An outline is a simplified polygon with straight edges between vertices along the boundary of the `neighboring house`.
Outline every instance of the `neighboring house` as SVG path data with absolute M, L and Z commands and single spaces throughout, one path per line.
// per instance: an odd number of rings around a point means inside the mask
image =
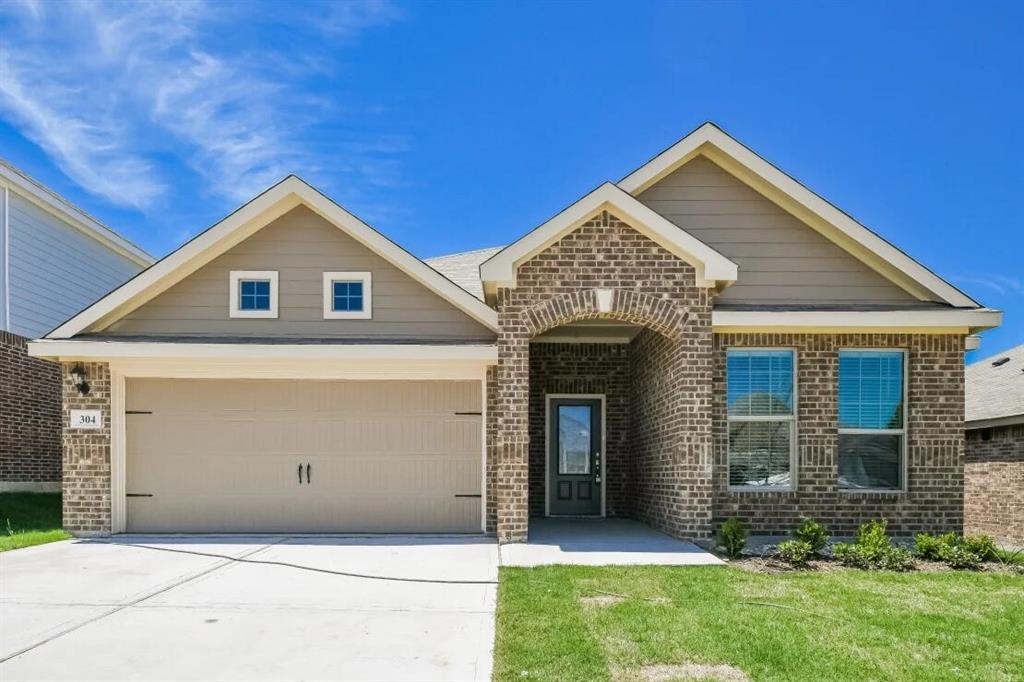
M 969 365 L 966 370 L 966 469 L 965 532 L 990 535 L 1007 544 L 1024 547 L 1024 435 L 1024 345 L 1020 345 Z
M 61 389 L 59 364 L 27 356 L 27 342 L 46 333 L 154 261 L 148 254 L 4 161 L 0 159 L 0 490 L 59 490 L 61 478 Z
M 620 181 L 604 184 L 507 247 L 420 261 L 292 175 L 29 347 L 33 355 L 63 362 L 65 406 L 73 422 L 65 433 L 65 525 L 78 534 L 136 531 L 494 531 L 502 543 L 526 539 L 530 515 L 631 516 L 677 536 L 705 538 L 727 517 L 741 517 L 755 533 L 787 531 L 803 516 L 817 517 L 841 534 L 870 518 L 886 517 L 895 532 L 963 528 L 964 352 L 969 335 L 1000 324 L 1001 313 L 984 307 L 708 123 Z

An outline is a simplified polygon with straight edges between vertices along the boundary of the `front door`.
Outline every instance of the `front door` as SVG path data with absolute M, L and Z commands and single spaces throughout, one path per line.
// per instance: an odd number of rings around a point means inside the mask
M 548 475 L 549 514 L 556 515 L 601 516 L 602 448 L 601 399 L 553 398 L 549 400 L 548 429 L 549 436 Z

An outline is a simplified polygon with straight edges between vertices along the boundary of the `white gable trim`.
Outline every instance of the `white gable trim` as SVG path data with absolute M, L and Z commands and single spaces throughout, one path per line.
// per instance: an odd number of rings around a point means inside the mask
M 780 204 L 827 237 L 899 285 L 922 298 L 937 299 L 956 307 L 977 308 L 979 304 L 909 256 L 771 164 L 711 123 L 706 123 L 617 183 L 625 191 L 636 196 L 698 155 L 704 155 Z
M 103 327 L 146 302 L 296 206 L 305 205 L 426 287 L 492 330 L 497 331 L 497 313 L 483 302 L 464 290 L 357 218 L 296 176 L 290 176 L 241 207 L 224 219 L 54 330 L 45 337 L 54 339 L 69 338 L 83 332 Z
M 0 160 L 0 188 L 8 188 L 35 205 L 78 230 L 141 267 L 146 267 L 152 264 L 155 259 L 143 250 L 111 229 L 96 220 L 61 197 L 15 168 Z
M 724 286 L 736 281 L 738 266 L 718 252 L 646 206 L 612 183 L 605 183 L 520 239 L 501 250 L 480 266 L 481 277 L 488 292 L 498 286 L 515 287 L 517 267 L 601 212 L 607 210 L 697 269 L 697 285 L 709 287 Z

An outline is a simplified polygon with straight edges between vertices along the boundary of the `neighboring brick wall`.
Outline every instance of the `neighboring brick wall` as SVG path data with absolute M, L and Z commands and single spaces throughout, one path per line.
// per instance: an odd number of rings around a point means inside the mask
M 966 432 L 965 503 L 964 533 L 987 534 L 1008 545 L 1024 547 L 1024 423 L 986 429 L 973 429 Z
M 628 433 L 630 413 L 628 345 L 624 344 L 590 343 L 536 343 L 530 345 L 529 405 L 530 435 L 529 448 L 529 511 L 531 515 L 543 515 L 545 511 L 545 477 L 547 456 L 546 431 L 546 396 L 550 394 L 600 394 L 605 396 L 605 418 L 604 429 L 606 437 L 602 452 L 607 516 L 630 517 L 632 496 L 629 486 L 632 479 L 631 460 L 628 450 Z
M 714 519 L 716 526 L 729 517 L 740 517 L 755 534 L 790 531 L 802 517 L 813 517 L 825 523 L 834 534 L 849 534 L 868 519 L 885 518 L 894 533 L 959 531 L 963 524 L 964 496 L 964 365 L 964 336 L 953 335 L 855 334 L 715 334 L 714 426 L 715 442 L 714 486 L 715 490 Z M 798 488 L 796 492 L 729 492 L 727 484 L 728 435 L 725 400 L 725 367 L 726 347 L 788 347 L 797 349 L 798 399 Z M 837 426 L 838 351 L 850 347 L 897 348 L 908 349 L 908 493 L 851 493 L 838 491 Z
M 498 471 L 497 460 L 498 456 L 496 448 L 497 442 L 497 429 L 498 413 L 497 366 L 488 366 L 486 373 L 486 437 L 487 459 L 485 464 L 486 468 L 485 519 L 485 532 L 493 534 L 497 529 L 497 489 L 496 485 Z
M 107 533 L 111 531 L 110 408 L 111 389 L 109 369 L 107 363 L 83 363 L 91 392 L 82 397 L 70 379 L 70 369 L 75 363 L 63 363 L 64 426 L 63 445 L 64 458 L 63 495 L 64 526 L 66 530 L 82 535 Z M 71 409 L 99 409 L 102 413 L 102 428 L 95 430 L 66 429 Z
M 58 483 L 61 478 L 61 388 L 60 367 L 56 363 L 27 356 L 27 338 L 0 330 L 0 481 L 5 487 L 16 488 L 12 483 Z
M 649 511 L 651 522 L 673 533 L 703 535 L 709 530 L 706 522 L 681 523 L 667 519 L 685 519 L 688 515 L 676 512 L 691 504 L 685 493 L 709 484 L 710 468 L 710 295 L 707 289 L 696 286 L 694 269 L 625 223 L 604 211 L 518 268 L 516 289 L 500 288 L 496 294 L 499 323 L 495 456 L 496 460 L 497 532 L 500 542 L 525 540 L 528 527 L 529 453 L 529 339 L 559 325 L 585 319 L 610 318 L 642 325 L 664 336 L 670 347 L 662 353 L 666 375 L 674 383 L 665 394 L 680 395 L 677 405 L 691 412 L 683 418 L 677 413 L 668 422 L 665 444 L 642 453 L 662 460 L 652 504 L 661 504 L 662 511 Z M 609 311 L 601 311 L 596 291 L 613 290 Z M 694 504 L 690 518 L 697 519 L 708 512 Z M 692 333 L 687 329 L 691 323 L 697 325 Z

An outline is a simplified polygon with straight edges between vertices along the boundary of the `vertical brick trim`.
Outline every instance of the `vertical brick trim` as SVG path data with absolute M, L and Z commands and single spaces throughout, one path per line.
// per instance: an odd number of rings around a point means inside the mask
M 756 533 L 778 533 L 790 530 L 803 517 L 812 517 L 825 522 L 834 533 L 851 534 L 859 524 L 874 518 L 886 518 L 895 533 L 959 531 L 963 525 L 964 493 L 964 336 L 954 335 L 879 334 L 761 334 L 715 334 L 714 407 L 714 519 L 716 524 L 730 517 L 739 517 Z M 797 351 L 798 427 L 797 489 L 793 492 L 734 492 L 728 490 L 728 431 L 725 400 L 725 360 L 728 347 L 790 347 Z M 841 348 L 899 348 L 907 351 L 908 375 L 907 439 L 907 493 L 842 492 L 838 488 L 838 355 Z
M 496 460 L 497 532 L 499 542 L 525 541 L 528 532 L 530 427 L 529 410 L 530 381 L 529 372 L 529 338 L 555 327 L 584 319 L 609 318 L 641 325 L 657 336 L 664 386 L 660 394 L 676 408 L 661 425 L 644 421 L 650 447 L 636 454 L 652 458 L 651 471 L 646 517 L 655 525 L 678 535 L 707 535 L 710 521 L 711 370 L 710 295 L 708 289 L 696 286 L 695 269 L 608 212 L 601 213 L 518 267 L 516 289 L 499 288 L 496 301 L 499 321 L 495 456 Z M 597 291 L 612 290 L 611 300 L 604 310 Z
M 485 532 L 492 534 L 497 532 L 497 478 L 498 470 L 497 459 L 497 422 L 498 418 L 497 366 L 488 366 L 486 373 L 486 398 L 487 402 L 486 411 L 486 430 L 487 448 L 486 473 Z
M 65 529 L 83 535 L 109 533 L 111 529 L 111 412 L 110 408 L 111 384 L 108 363 L 89 362 L 83 363 L 90 387 L 89 395 L 81 396 L 70 379 L 70 370 L 76 363 L 62 363 L 63 379 L 63 417 L 64 423 L 63 448 L 63 509 Z M 97 409 L 101 411 L 103 424 L 101 430 L 68 429 L 71 409 Z
M 965 523 L 964 532 L 972 534 L 987 534 L 1008 545 L 1024 547 L 1024 424 L 966 431 L 965 500 Z
M 61 480 L 61 389 L 60 368 L 57 363 L 27 356 L 27 338 L 0 330 L 0 483 L 55 483 Z

